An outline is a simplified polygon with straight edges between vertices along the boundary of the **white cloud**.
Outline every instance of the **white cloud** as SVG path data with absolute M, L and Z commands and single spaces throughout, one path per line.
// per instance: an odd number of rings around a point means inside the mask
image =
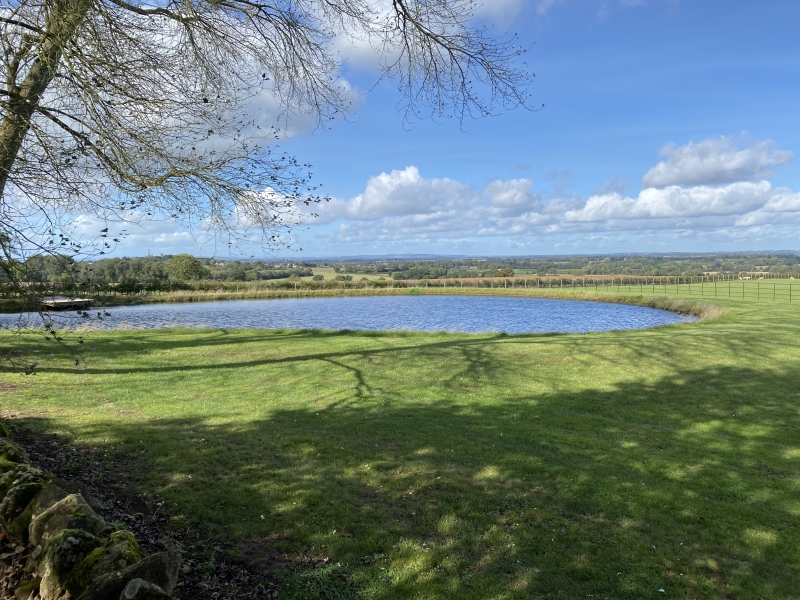
M 740 149 L 731 137 L 720 137 L 678 147 L 667 145 L 659 153 L 667 159 L 652 167 L 643 177 L 643 184 L 647 187 L 664 187 L 676 185 L 708 185 L 762 179 L 769 176 L 773 167 L 789 163 L 794 156 L 791 152 L 778 149 L 773 141 L 767 140 L 753 144 L 746 148 Z
M 503 182 L 498 180 L 491 183 L 484 188 L 483 194 L 488 200 L 491 207 L 490 214 L 496 217 L 513 217 L 532 212 L 541 212 L 542 208 L 541 198 L 532 191 L 533 182 L 528 179 L 515 179 Z
M 390 173 L 383 173 L 370 179 L 367 183 L 365 191 L 349 201 L 334 199 L 328 203 L 317 207 L 320 218 L 314 223 L 324 223 L 340 218 L 358 221 L 373 220 L 393 216 L 412 216 L 423 221 L 426 216 L 446 214 L 457 208 L 464 209 L 477 201 L 477 196 L 470 187 L 450 179 L 428 179 L 421 177 L 417 167 L 411 166 L 403 170 L 394 170 Z
M 710 216 L 738 215 L 763 206 L 770 197 L 771 187 L 768 181 L 760 182 L 739 182 L 720 187 L 706 186 L 698 186 L 687 188 L 672 186 L 665 188 L 649 188 L 642 190 L 636 198 L 624 197 L 619 194 L 609 194 L 590 197 L 583 209 L 565 212 L 564 221 L 606 221 L 614 219 L 650 219 L 683 218 Z
M 779 150 L 769 141 L 757 143 L 744 150 L 737 149 L 730 138 L 719 138 L 669 149 L 664 167 L 657 166 L 648 173 L 658 172 L 665 181 L 670 167 L 674 177 L 683 172 L 682 181 L 729 178 L 736 174 L 740 180 L 722 184 L 645 186 L 637 195 L 625 195 L 623 186 L 614 178 L 590 197 L 555 197 L 546 202 L 534 189 L 533 181 L 525 178 L 493 181 L 480 190 L 448 178 L 425 178 L 415 166 L 378 175 L 368 181 L 364 192 L 349 200 L 335 199 L 318 211 L 322 217 L 317 221 L 309 221 L 310 225 L 338 222 L 338 229 L 321 234 L 329 241 L 344 243 L 392 243 L 412 240 L 439 243 L 443 241 L 495 237 L 518 240 L 555 233 L 594 235 L 615 231 L 678 231 L 684 232 L 778 224 L 800 220 L 800 194 L 784 188 L 775 188 L 766 180 L 751 181 L 770 166 L 788 161 L 792 154 Z
M 480 189 L 449 178 L 425 177 L 415 165 L 377 175 L 367 181 L 363 192 L 349 199 L 333 198 L 330 202 L 303 208 L 298 217 L 310 227 L 297 231 L 297 238 L 304 247 L 315 246 L 324 252 L 347 253 L 346 247 L 370 246 L 370 252 L 384 252 L 403 247 L 404 251 L 427 251 L 481 253 L 486 244 L 501 243 L 507 248 L 552 249 L 563 243 L 565 248 L 584 243 L 598 251 L 620 245 L 622 237 L 644 249 L 654 244 L 685 246 L 689 239 L 708 244 L 741 244 L 758 235 L 761 240 L 795 239 L 788 231 L 800 225 L 800 193 L 784 187 L 775 188 L 768 180 L 751 180 L 765 169 L 791 156 L 768 141 L 753 144 L 744 151 L 732 148 L 730 138 L 718 138 L 670 150 L 667 159 L 678 171 L 698 173 L 688 168 L 699 148 L 716 149 L 714 164 L 723 164 L 725 173 L 737 173 L 740 179 L 732 182 L 656 186 L 646 187 L 636 194 L 624 194 L 624 186 L 613 178 L 586 199 L 577 195 L 562 197 L 558 191 L 547 201 L 536 191 L 533 180 L 526 178 L 492 181 Z M 154 253 L 190 250 L 190 237 L 174 222 L 145 222 L 142 228 L 131 227 L 125 246 L 139 249 L 125 253 L 142 254 L 147 247 Z M 201 251 L 209 255 L 225 250 L 224 243 L 217 248 L 212 237 Z M 97 231 L 99 223 L 86 221 L 79 226 Z M 738 152 L 745 152 L 745 158 L 737 158 Z M 713 170 L 704 166 L 706 175 Z

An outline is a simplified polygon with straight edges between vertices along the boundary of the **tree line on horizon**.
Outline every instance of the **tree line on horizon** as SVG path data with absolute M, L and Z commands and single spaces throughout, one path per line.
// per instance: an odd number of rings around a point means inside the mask
M 737 254 L 723 253 L 714 255 L 680 256 L 645 255 L 615 255 L 487 259 L 483 258 L 470 259 L 375 262 L 350 262 L 336 265 L 337 272 L 353 274 L 389 274 L 395 280 L 518 276 L 523 275 L 548 276 L 558 275 L 573 276 L 609 275 L 700 277 L 709 274 L 734 274 L 760 272 L 780 274 L 794 274 L 800 272 L 800 255 L 788 253 L 782 254 L 770 253 Z
M 790 275 L 800 273 L 800 254 L 753 253 L 686 256 L 659 256 L 655 255 L 482 259 L 339 262 L 270 262 L 258 260 L 231 260 L 215 258 L 198 258 L 187 254 L 156 256 L 111 258 L 92 261 L 76 261 L 65 255 L 38 255 L 13 266 L 21 279 L 32 284 L 52 284 L 64 289 L 112 286 L 120 292 L 143 285 L 152 290 L 192 288 L 200 281 L 217 282 L 255 282 L 314 276 L 313 268 L 331 267 L 339 279 L 356 275 L 378 275 L 397 280 L 491 277 L 508 277 L 524 275 L 547 276 L 631 275 L 636 276 L 675 276 L 696 277 L 708 274 L 735 274 L 759 272 Z
M 127 287 L 144 284 L 151 289 L 171 288 L 180 289 L 180 285 L 200 280 L 241 282 L 248 281 L 265 281 L 295 277 L 312 276 L 312 271 L 308 266 L 284 267 L 261 261 L 233 261 L 197 258 L 188 254 L 176 255 L 112 258 L 89 261 L 75 261 L 70 256 L 50 255 L 37 255 L 13 266 L 20 279 L 30 284 L 57 284 L 62 288 L 96 286 L 102 287 L 112 284 L 120 291 L 125 291 Z

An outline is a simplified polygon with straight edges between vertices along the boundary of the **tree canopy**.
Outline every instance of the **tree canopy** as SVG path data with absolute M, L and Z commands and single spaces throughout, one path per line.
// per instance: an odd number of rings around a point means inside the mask
M 325 199 L 312 179 L 312 167 L 287 155 L 275 145 L 292 119 L 303 114 L 322 126 L 350 109 L 350 90 L 341 76 L 342 57 L 333 50 L 344 39 L 374 49 L 381 77 L 391 77 L 397 84 L 403 119 L 477 117 L 529 103 L 526 89 L 531 77 L 514 36 L 496 35 L 490 29 L 475 24 L 473 0 L 164 0 L 1 0 L 0 11 L 3 50 L 0 95 L 0 247 L 3 266 L 39 253 L 104 254 L 117 242 L 108 224 L 163 218 L 177 220 L 197 234 L 209 230 L 232 244 L 255 233 L 266 246 L 279 242 L 281 232 L 299 223 L 300 209 Z
M 206 270 L 201 262 L 196 258 L 189 254 L 180 254 L 170 258 L 166 264 L 166 269 L 170 277 L 175 279 L 184 281 L 188 280 L 197 279 L 203 276 Z

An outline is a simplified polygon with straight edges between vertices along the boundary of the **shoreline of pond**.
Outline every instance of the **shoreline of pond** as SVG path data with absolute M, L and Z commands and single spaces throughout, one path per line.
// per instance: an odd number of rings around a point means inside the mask
M 412 331 L 476 333 L 503 332 L 510 335 L 532 333 L 582 333 L 642 329 L 692 322 L 707 321 L 720 315 L 725 310 L 720 307 L 681 299 L 616 297 L 607 295 L 569 294 L 474 293 L 446 294 L 441 289 L 428 293 L 366 293 L 362 290 L 350 290 L 348 294 L 283 294 L 281 299 L 290 303 L 264 304 L 265 300 L 229 299 L 212 302 L 156 303 L 99 308 L 95 310 L 51 313 L 52 322 L 57 330 L 87 331 L 92 330 L 193 328 L 275 330 L 297 329 L 308 330 Z M 4 328 L 11 330 L 15 327 L 35 329 L 41 326 L 37 313 L 23 313 L 17 322 L 7 319 Z M 641 312 L 637 310 L 658 311 L 663 314 Z M 339 300 L 350 300 L 340 305 Z
M 155 304 L 177 304 L 229 301 L 383 296 L 427 295 L 528 297 L 597 302 L 638 306 L 663 310 L 678 314 L 697 317 L 699 321 L 706 322 L 716 319 L 727 313 L 727 309 L 706 299 L 659 295 L 648 296 L 637 294 L 626 295 L 616 291 L 611 291 L 577 288 L 447 288 L 440 287 L 419 288 L 362 288 L 308 289 L 273 289 L 257 293 L 249 292 L 171 292 L 124 296 L 98 296 L 96 302 L 89 310 L 99 311 L 104 308 L 137 306 Z M 0 302 L 0 314 L 17 314 L 37 311 L 25 310 L 19 305 L 9 307 Z

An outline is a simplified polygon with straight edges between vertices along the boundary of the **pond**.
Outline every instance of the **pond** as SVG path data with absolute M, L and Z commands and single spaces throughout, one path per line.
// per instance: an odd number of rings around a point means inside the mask
M 410 296 L 386 296 L 253 300 L 175 304 L 153 304 L 102 309 L 110 316 L 90 320 L 90 326 L 111 329 L 120 327 L 146 329 L 170 327 L 233 329 L 319 329 L 444 331 L 477 333 L 488 332 L 522 333 L 539 332 L 579 333 L 648 328 L 697 320 L 696 318 L 645 307 L 609 303 L 554 299 L 493 296 Z M 83 324 L 85 320 L 72 311 L 67 313 L 52 313 L 59 327 L 69 327 Z M 12 326 L 20 316 L 0 315 L 0 326 Z M 28 317 L 28 325 L 42 324 L 37 314 Z M 95 308 L 90 313 L 94 318 L 98 314 Z

